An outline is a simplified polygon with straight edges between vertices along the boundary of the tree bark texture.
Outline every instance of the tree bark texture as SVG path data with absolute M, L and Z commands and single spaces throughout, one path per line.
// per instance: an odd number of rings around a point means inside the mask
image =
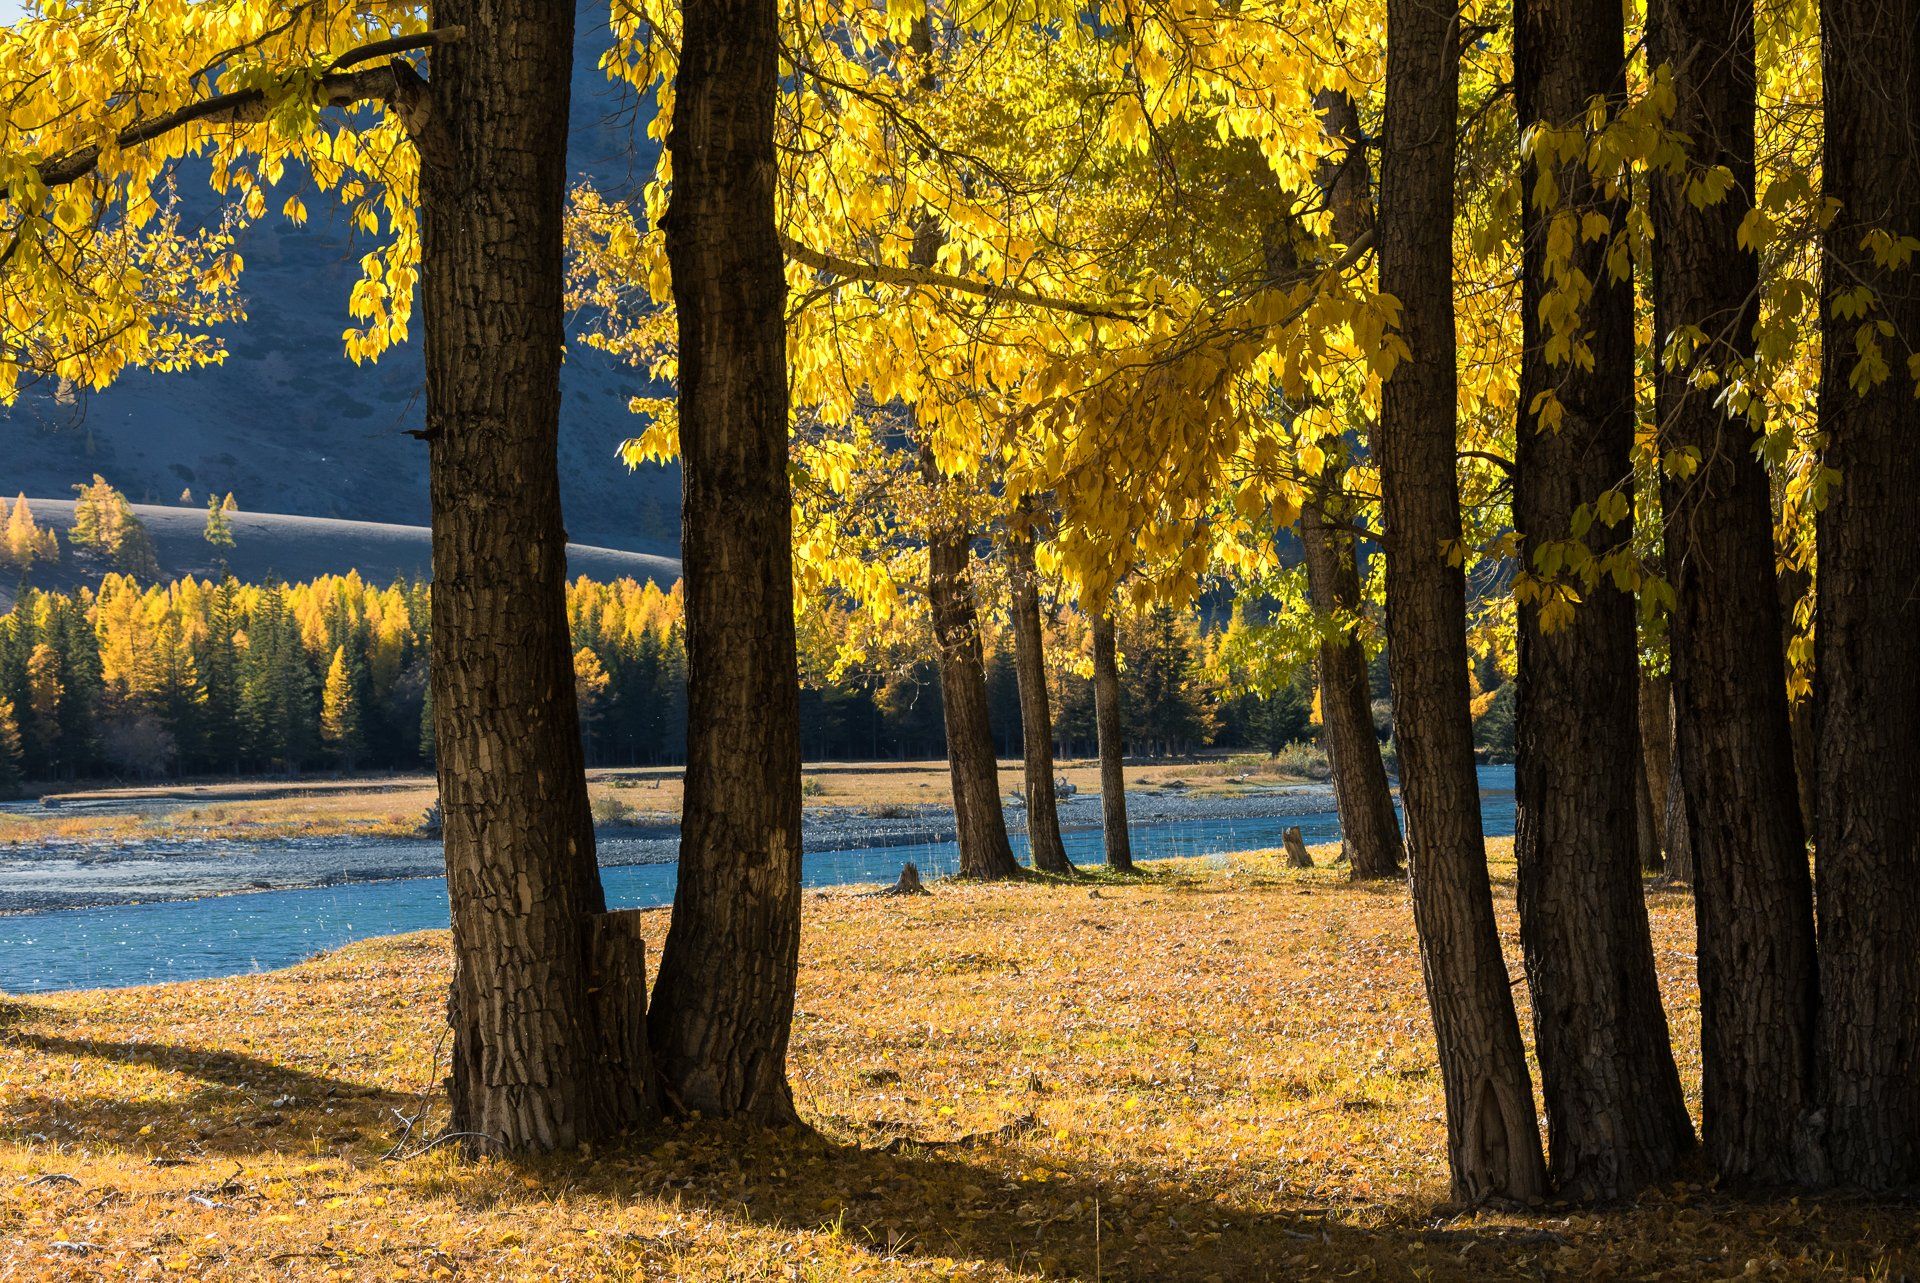
M 1696 874 L 1693 852 L 1691 821 L 1687 804 L 1686 775 L 1682 768 L 1678 725 L 1673 725 L 1670 731 L 1669 752 L 1670 768 L 1666 810 L 1664 820 L 1665 876 L 1669 882 L 1692 885 Z
M 1668 809 L 1668 791 L 1672 769 L 1671 751 L 1670 686 L 1666 678 L 1653 676 L 1641 671 L 1638 692 L 1638 720 L 1643 768 L 1647 783 L 1658 862 L 1646 865 L 1650 871 L 1662 871 L 1665 866 L 1665 832 Z
M 1694 856 L 1703 1053 L 1703 1129 L 1706 1154 L 1724 1180 L 1769 1185 L 1809 1176 L 1806 1125 L 1813 1102 L 1816 985 L 1810 878 L 1791 747 L 1774 557 L 1769 480 L 1749 422 L 1722 409 L 1713 390 L 1688 386 L 1698 366 L 1731 370 L 1751 355 L 1758 308 L 1758 260 L 1737 238 L 1754 185 L 1754 16 L 1751 0 L 1654 0 L 1649 16 L 1649 61 L 1672 66 L 1677 107 L 1670 126 L 1693 139 L 1692 166 L 1726 165 L 1735 178 L 1725 199 L 1698 209 L 1688 200 L 1684 177 L 1657 176 L 1651 185 L 1656 331 L 1666 337 L 1680 326 L 1695 326 L 1705 337 L 1680 370 L 1658 361 L 1661 449 L 1697 451 L 1697 471 L 1663 479 L 1667 558 L 1676 597 L 1670 640 L 1678 738 Z
M 1056 794 L 1051 711 L 1046 678 L 1043 625 L 1032 534 L 1024 529 L 1010 532 L 1007 545 L 1011 569 L 1011 618 L 1021 715 L 1025 773 L 1027 828 L 1034 869 L 1049 873 L 1070 874 L 1076 871 L 1066 854 L 1060 832 Z
M 959 851 L 959 872 L 964 878 L 995 879 L 1017 876 L 1020 869 L 1011 852 L 1000 797 L 997 760 L 990 720 L 983 653 L 970 570 L 971 539 L 965 524 L 937 517 L 929 534 L 929 597 L 944 710 L 946 738 Z M 936 488 L 942 484 L 928 457 L 925 468 Z
M 1314 490 L 1302 510 L 1302 532 L 1311 605 L 1328 619 L 1318 650 L 1322 723 L 1326 736 L 1343 840 L 1355 880 L 1402 877 L 1402 837 L 1372 717 L 1370 682 L 1365 648 L 1349 627 L 1362 607 L 1355 537 L 1328 513 L 1339 504 L 1322 489 Z
M 1900 237 L 1920 234 L 1920 5 L 1913 0 L 1829 0 L 1824 9 L 1826 127 L 1825 192 L 1841 206 L 1825 242 L 1827 295 L 1865 283 L 1876 292 L 1878 307 L 1868 319 L 1827 317 L 1819 420 L 1839 482 L 1817 520 L 1819 616 L 1816 634 L 1817 854 L 1821 1004 L 1820 1038 L 1829 1159 L 1833 1177 L 1848 1185 L 1879 1189 L 1920 1183 L 1920 508 L 1920 466 L 1912 383 L 1902 360 L 1920 344 L 1920 285 L 1912 270 L 1882 269 L 1860 242 L 1876 228 Z M 1875 318 L 1892 321 L 1897 335 L 1884 339 L 1891 375 L 1862 395 L 1850 388 L 1857 327 Z
M 1546 1189 L 1532 1091 L 1491 903 L 1472 743 L 1463 573 L 1450 551 L 1461 538 L 1456 452 L 1457 383 L 1451 247 L 1458 77 L 1456 10 L 1440 0 L 1389 0 L 1379 247 L 1381 289 L 1401 300 L 1401 332 L 1410 352 L 1385 382 L 1376 446 L 1389 551 L 1386 580 L 1388 638 L 1415 917 L 1445 1090 L 1451 1188 L 1461 1202 L 1539 1197 Z
M 1105 862 L 1114 872 L 1134 872 L 1126 807 L 1124 770 L 1125 742 L 1115 627 L 1110 604 L 1104 612 L 1091 615 L 1096 723 L 1100 768 Z
M 1639 736 L 1636 599 L 1601 573 L 1574 581 L 1581 600 L 1563 626 L 1547 628 L 1537 598 L 1518 604 L 1516 827 L 1517 899 L 1547 1119 L 1549 1178 L 1560 1195 L 1582 1201 L 1622 1199 L 1667 1176 L 1693 1143 L 1692 1132 L 1660 997 L 1640 874 L 1644 778 Z M 1553 167 L 1563 204 L 1543 210 L 1532 200 L 1537 164 L 1522 158 L 1523 338 L 1513 500 L 1524 568 L 1537 572 L 1550 545 L 1572 538 L 1576 510 L 1631 480 L 1635 413 L 1632 285 L 1607 271 L 1607 241 L 1576 237 L 1570 263 L 1550 265 L 1546 244 L 1553 219 L 1600 214 L 1624 230 L 1626 204 L 1600 190 L 1583 161 Z M 1520 128 L 1579 126 L 1596 97 L 1618 106 L 1625 98 L 1625 37 L 1619 0 L 1523 0 L 1515 8 L 1515 85 Z M 1548 360 L 1549 329 L 1541 312 L 1561 269 L 1580 272 L 1592 285 L 1579 321 L 1592 366 Z M 1585 537 L 1596 558 L 1627 549 L 1632 523 L 1617 526 L 1595 523 Z M 1563 414 L 1556 428 L 1543 427 L 1532 407 L 1541 396 L 1555 396 Z
M 678 887 L 648 1023 L 664 1101 L 676 1110 L 780 1124 L 795 1118 L 785 1065 L 793 1011 L 800 922 L 801 811 L 797 657 L 793 620 L 784 265 L 775 227 L 773 121 L 778 62 L 776 9 L 770 0 L 687 0 L 670 148 L 675 176 L 664 226 L 678 316 L 683 515 L 682 554 L 686 598 L 688 738 Z
M 563 324 L 562 224 L 573 28 L 571 8 L 517 0 L 440 0 L 434 19 L 468 34 L 433 54 L 429 118 L 418 134 L 424 219 L 422 307 L 426 341 L 429 484 L 433 516 L 432 697 L 455 957 L 451 995 L 453 1130 L 484 1135 L 507 1150 L 547 1150 L 602 1136 L 639 1120 L 633 1083 L 606 1081 L 590 982 L 590 917 L 604 910 L 585 784 L 564 597 L 565 545 L 556 456 Z

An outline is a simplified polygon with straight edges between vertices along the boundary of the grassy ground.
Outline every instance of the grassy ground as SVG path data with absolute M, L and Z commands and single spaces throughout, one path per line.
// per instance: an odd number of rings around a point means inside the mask
M 1263 855 L 1182 866 L 1132 882 L 938 887 L 928 899 L 809 894 L 791 1070 L 806 1133 L 744 1139 L 709 1125 L 674 1126 L 632 1146 L 523 1164 L 460 1161 L 444 1150 L 386 1159 L 434 1079 L 446 972 L 445 936 L 426 934 L 356 945 L 284 972 L 214 982 L 8 1000 L 0 1033 L 0 1279 L 1078 1279 L 1905 1278 L 1920 1270 L 1913 1208 L 1845 1200 L 1734 1202 L 1696 1184 L 1676 1184 L 1623 1209 L 1461 1213 L 1445 1205 L 1439 1091 L 1404 888 L 1353 889 L 1328 871 L 1292 873 Z M 1655 935 L 1686 1079 L 1698 1078 L 1687 899 L 1653 894 Z M 1501 885 L 1503 927 L 1512 934 L 1510 885 Z M 656 951 L 667 915 L 646 915 Z
M 66 840 L 112 841 L 350 836 L 404 837 L 413 835 L 436 794 L 434 781 L 425 775 L 360 779 L 289 781 L 254 780 L 42 793 L 54 802 L 54 814 L 25 816 L 0 813 L 0 845 Z M 893 763 L 815 763 L 805 768 L 805 804 L 876 810 L 951 803 L 948 767 L 943 760 Z M 682 800 L 680 767 L 595 770 L 589 773 L 589 790 L 601 823 L 619 822 L 641 814 L 677 814 Z M 1189 763 L 1129 767 L 1129 787 L 1170 787 L 1217 794 L 1298 781 L 1301 777 L 1269 768 L 1262 759 L 1222 758 Z M 1099 791 L 1097 762 L 1063 761 L 1058 774 L 1084 792 Z M 1016 760 L 1000 763 L 1003 789 L 1022 787 L 1022 768 Z

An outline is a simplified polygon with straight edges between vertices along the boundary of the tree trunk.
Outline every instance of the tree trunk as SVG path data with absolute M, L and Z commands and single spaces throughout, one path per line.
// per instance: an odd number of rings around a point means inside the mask
M 793 620 L 784 265 L 775 230 L 773 117 L 778 63 L 776 8 L 769 0 L 688 0 L 669 149 L 675 176 L 664 226 L 678 316 L 687 674 L 687 748 L 678 887 L 648 1025 L 664 1098 L 681 1111 L 783 1124 L 795 1117 L 785 1066 L 794 1001 L 800 918 L 801 814 L 797 657 Z
M 1662 452 L 1694 451 L 1698 470 L 1663 480 L 1666 552 L 1677 602 L 1671 625 L 1672 676 L 1694 859 L 1703 1045 L 1703 1133 L 1708 1157 L 1724 1180 L 1771 1184 L 1807 1177 L 1805 1123 L 1813 1105 L 1816 981 L 1810 880 L 1791 749 L 1772 534 L 1770 486 L 1750 421 L 1727 415 L 1715 390 L 1689 385 L 1700 366 L 1719 372 L 1720 387 L 1750 358 L 1759 306 L 1758 260 L 1737 238 L 1754 188 L 1754 15 L 1751 0 L 1655 0 L 1648 17 L 1650 62 L 1672 66 L 1676 109 L 1670 125 L 1695 141 L 1690 166 L 1725 165 L 1734 178 L 1725 199 L 1698 209 L 1688 198 L 1686 176 L 1657 175 L 1651 184 L 1656 332 L 1667 337 L 1685 325 L 1705 336 L 1679 370 L 1659 360 Z
M 1640 819 L 1647 809 L 1637 723 L 1638 668 L 1636 600 L 1598 570 L 1567 585 L 1583 598 L 1562 625 L 1547 626 L 1540 597 L 1519 595 L 1515 792 L 1518 907 L 1547 1119 L 1549 1178 L 1560 1195 L 1582 1201 L 1622 1199 L 1667 1176 L 1694 1140 L 1658 988 L 1641 880 Z M 1591 364 L 1550 360 L 1542 304 L 1554 294 L 1546 243 L 1552 220 L 1599 214 L 1624 231 L 1625 201 L 1606 198 L 1583 160 L 1551 166 L 1563 204 L 1542 210 L 1532 197 L 1538 165 L 1530 156 L 1522 160 L 1523 336 L 1513 503 L 1524 568 L 1537 571 L 1553 546 L 1573 537 L 1576 512 L 1630 479 L 1635 410 L 1632 284 L 1608 272 L 1608 241 L 1577 237 L 1563 270 L 1582 273 L 1592 290 L 1578 319 Z M 1596 97 L 1616 107 L 1625 97 L 1625 40 L 1619 0 L 1523 0 L 1515 15 L 1515 85 L 1520 128 L 1579 126 Z M 1627 552 L 1632 523 L 1610 527 L 1596 522 L 1585 536 L 1595 557 Z M 1531 407 L 1543 396 L 1556 396 L 1562 415 L 1557 428 L 1544 427 Z
M 1355 880 L 1394 878 L 1403 876 L 1401 832 L 1373 723 L 1368 665 L 1364 647 L 1349 629 L 1362 604 L 1354 536 L 1328 520 L 1328 498 L 1317 488 L 1310 496 L 1301 516 L 1310 601 L 1316 612 L 1327 616 L 1318 654 L 1322 722 L 1326 736 L 1343 841 Z
M 1696 874 L 1693 852 L 1691 820 L 1688 812 L 1685 774 L 1681 767 L 1678 726 L 1674 724 L 1670 730 L 1669 753 L 1670 768 L 1667 795 L 1667 807 L 1664 816 L 1665 877 L 1670 882 L 1692 885 Z
M 1456 7 L 1440 0 L 1387 0 L 1386 104 L 1380 208 L 1380 285 L 1402 303 L 1400 332 L 1410 352 L 1384 383 L 1377 447 L 1387 539 L 1387 619 L 1393 696 L 1408 832 L 1412 896 L 1445 1091 L 1452 1189 L 1460 1201 L 1537 1198 L 1546 1188 L 1531 1086 L 1491 903 L 1472 742 L 1463 572 L 1446 551 L 1462 537 L 1455 460 L 1457 388 L 1451 247 L 1458 87 Z
M 1789 700 L 1790 742 L 1803 834 L 1815 834 L 1817 775 L 1813 702 L 1810 696 Z M 1812 575 L 1802 567 L 1786 566 L 1776 573 L 1780 605 L 1782 660 L 1784 670 L 1791 675 L 1793 668 L 1790 650 L 1796 636 L 1794 614 L 1799 601 L 1813 589 Z M 1839 389 L 1845 389 L 1844 374 Z M 1852 340 L 1849 334 L 1844 340 L 1850 344 Z
M 1668 791 L 1672 769 L 1671 752 L 1670 686 L 1666 678 L 1650 676 L 1643 670 L 1640 675 L 1638 691 L 1638 723 L 1640 736 L 1642 768 L 1648 789 L 1649 815 L 1653 830 L 1654 861 L 1644 863 L 1648 871 L 1659 872 L 1665 869 L 1664 840 L 1668 807 Z
M 1415 919 L 1444 1084 L 1453 1197 L 1470 1203 L 1495 1198 L 1537 1198 L 1547 1189 L 1534 1103 L 1488 883 L 1467 684 L 1467 583 L 1446 549 L 1461 537 L 1454 445 L 1458 379 L 1453 368 L 1453 116 L 1460 95 L 1454 7 L 1439 0 L 1387 0 L 1386 119 L 1380 164 L 1380 288 L 1401 302 L 1400 332 L 1409 352 L 1382 389 L 1377 450 L 1386 530 L 1386 620 Z
M 1914 97 L 1920 59 L 1920 5 L 1913 0 L 1829 0 L 1825 7 L 1826 193 L 1840 204 L 1825 244 L 1829 293 L 1860 282 L 1878 295 L 1872 318 L 1892 321 L 1898 338 L 1887 345 L 1891 376 L 1862 395 L 1850 388 L 1858 321 L 1827 316 L 1819 420 L 1839 482 L 1817 519 L 1819 594 L 1816 695 L 1818 749 L 1817 852 L 1821 994 L 1820 1044 L 1832 1175 L 1845 1184 L 1883 1190 L 1920 1182 L 1920 777 L 1920 452 L 1915 449 L 1912 381 L 1899 358 L 1920 340 L 1920 289 L 1910 269 L 1882 269 L 1861 241 L 1871 229 L 1909 237 L 1920 233 L 1920 107 Z
M 1318 655 L 1322 718 L 1345 850 L 1354 880 L 1403 877 L 1401 832 L 1373 723 L 1368 665 L 1364 647 L 1351 630 L 1363 606 L 1357 541 L 1346 525 L 1354 510 L 1335 490 L 1343 461 L 1335 457 L 1308 491 L 1301 522 L 1310 604 L 1326 620 Z M 1351 246 L 1375 226 L 1364 137 L 1353 100 L 1346 92 L 1324 91 L 1315 99 L 1325 135 L 1344 149 L 1318 166 L 1315 178 L 1331 209 L 1335 239 Z
M 970 575 L 970 538 L 964 524 L 937 518 L 929 535 L 929 596 L 942 695 L 961 877 L 995 879 L 1017 876 L 1021 869 L 1012 855 L 1001 805 L 995 748 L 990 721 L 982 647 Z M 922 456 L 936 486 L 941 485 L 928 456 Z
M 507 1150 L 550 1150 L 614 1132 L 639 1120 L 644 1089 L 605 1073 L 591 982 L 591 918 L 604 910 L 585 782 L 564 599 L 565 547 L 556 455 L 563 320 L 562 222 L 573 28 L 571 7 L 512 0 L 488 4 L 439 0 L 436 22 L 466 28 L 466 38 L 433 54 L 430 122 L 420 135 L 429 480 L 433 519 L 432 701 L 455 958 L 450 998 L 452 1130 L 485 1135 Z
M 1031 531 L 1023 529 L 1009 533 L 1008 550 L 1011 567 L 1011 619 L 1020 705 L 1025 769 L 1027 828 L 1034 869 L 1049 873 L 1070 874 L 1076 871 L 1065 853 L 1058 820 L 1052 735 L 1052 716 L 1046 681 L 1044 637 Z
M 1665 865 L 1660 844 L 1660 817 L 1653 804 L 1651 789 L 1644 757 L 1636 753 L 1634 757 L 1636 846 L 1639 866 L 1642 871 L 1658 874 Z
M 1131 851 L 1125 796 L 1124 765 L 1125 742 L 1114 622 L 1109 604 L 1105 611 L 1091 616 L 1096 724 L 1100 769 L 1105 858 L 1109 870 L 1131 874 L 1135 869 Z

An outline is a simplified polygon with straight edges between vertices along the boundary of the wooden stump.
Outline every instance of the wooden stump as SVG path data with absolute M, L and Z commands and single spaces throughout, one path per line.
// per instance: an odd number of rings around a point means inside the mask
M 623 910 L 590 916 L 588 933 L 590 997 L 598 1033 L 599 1053 L 608 1107 L 614 1117 L 630 1125 L 652 1121 L 659 1113 L 647 1031 L 646 945 L 640 929 L 641 910 Z
M 903 867 L 898 880 L 894 886 L 882 892 L 889 895 L 929 895 L 930 893 L 923 885 L 917 866 L 912 862 L 906 862 Z
M 1283 833 L 1283 846 L 1285 851 L 1287 866 L 1295 868 L 1311 868 L 1316 867 L 1304 842 L 1300 827 L 1290 825 Z

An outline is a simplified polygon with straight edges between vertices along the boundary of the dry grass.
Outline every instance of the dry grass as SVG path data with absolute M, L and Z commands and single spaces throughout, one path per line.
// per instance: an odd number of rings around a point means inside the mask
M 1912 1208 L 1837 1200 L 1742 1203 L 1684 1184 L 1607 1213 L 1555 1208 L 1456 1216 L 1445 1205 L 1438 1085 L 1403 888 L 1360 889 L 1251 856 L 1187 865 L 1135 881 L 938 888 L 931 898 L 895 900 L 842 892 L 810 896 L 791 1070 L 809 1133 L 747 1139 L 707 1125 L 675 1126 L 631 1147 L 529 1163 L 463 1163 L 445 1151 L 383 1162 L 430 1080 L 446 973 L 443 935 L 425 934 L 358 945 L 284 972 L 232 980 L 11 1001 L 0 1030 L 0 1279 L 688 1279 L 1901 1278 L 1920 1268 Z M 1659 892 L 1652 913 L 1686 1078 L 1698 1077 L 1687 900 Z M 647 915 L 656 950 L 667 915 Z

